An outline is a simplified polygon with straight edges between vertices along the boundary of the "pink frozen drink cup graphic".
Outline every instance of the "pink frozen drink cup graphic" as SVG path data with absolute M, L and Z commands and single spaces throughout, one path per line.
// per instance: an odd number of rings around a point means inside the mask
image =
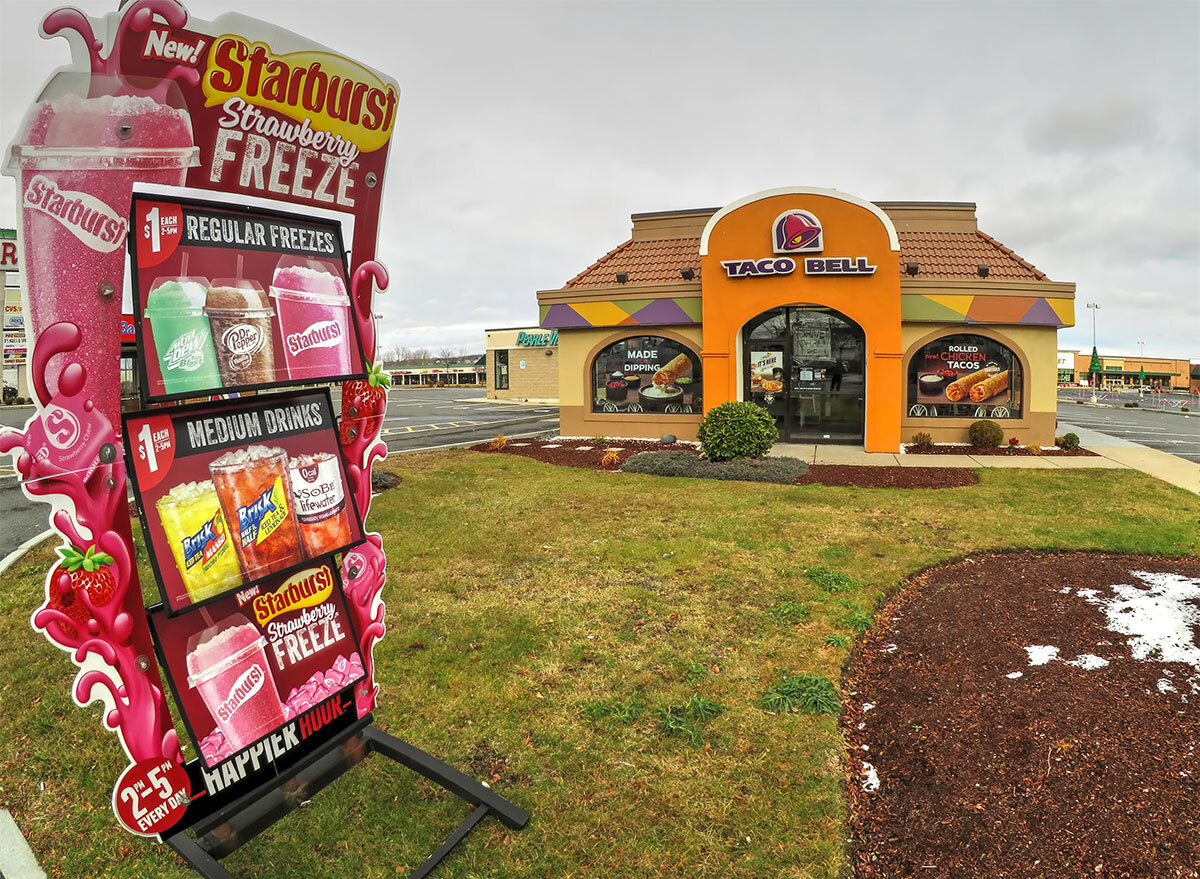
M 362 364 L 353 365 L 350 340 L 350 301 L 341 278 L 331 266 L 316 260 L 304 260 L 285 255 L 276 268 L 270 290 L 278 317 L 286 369 L 290 379 L 316 379 L 362 373 Z
M 265 651 L 266 640 L 255 626 L 242 614 L 236 613 L 190 637 L 186 658 L 189 687 L 197 689 L 209 712 L 232 751 L 238 751 L 268 734 L 285 722 L 284 708 L 277 691 Z
M 87 369 L 86 396 L 119 431 L 119 346 L 126 235 L 133 183 L 183 184 L 188 167 L 199 163 L 187 113 L 145 95 L 121 94 L 129 88 L 117 78 L 63 73 L 56 75 L 28 115 L 20 142 L 11 147 L 5 171 L 16 177 L 21 208 L 20 245 L 33 337 L 38 337 L 49 325 L 66 320 L 83 332 L 83 343 L 70 355 Z M 57 393 L 57 377 L 65 363 L 52 363 L 47 371 L 50 393 Z

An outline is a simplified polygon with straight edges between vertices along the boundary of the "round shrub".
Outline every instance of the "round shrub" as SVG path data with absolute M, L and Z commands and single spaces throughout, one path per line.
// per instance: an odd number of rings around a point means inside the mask
M 1061 437 L 1058 443 L 1061 449 L 1070 450 L 1077 450 L 1080 446 L 1080 440 L 1077 434 L 1070 432 Z
M 982 448 L 995 448 L 1000 446 L 1004 439 L 1004 432 L 1000 425 L 993 421 L 987 420 L 980 420 L 973 423 L 969 429 L 969 440 L 972 445 Z
M 715 407 L 705 415 L 699 426 L 698 437 L 705 455 L 714 462 L 746 457 L 763 457 L 778 439 L 778 431 L 773 418 L 765 409 L 752 402 L 742 401 L 731 401 Z

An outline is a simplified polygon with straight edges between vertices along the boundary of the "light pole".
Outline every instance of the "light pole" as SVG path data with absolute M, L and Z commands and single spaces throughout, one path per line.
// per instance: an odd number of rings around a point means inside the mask
M 1102 306 L 1097 303 L 1090 302 L 1085 306 L 1092 311 L 1093 319 L 1093 364 L 1095 364 L 1097 359 L 1096 332 L 1096 313 Z M 1096 385 L 1099 375 L 1098 371 L 1093 371 L 1091 403 L 1097 402 Z
M 1139 388 L 1142 393 L 1144 393 L 1145 384 L 1144 375 L 1144 341 L 1139 340 L 1138 342 L 1140 349 L 1139 364 L 1139 368 L 1143 377 L 1139 383 Z

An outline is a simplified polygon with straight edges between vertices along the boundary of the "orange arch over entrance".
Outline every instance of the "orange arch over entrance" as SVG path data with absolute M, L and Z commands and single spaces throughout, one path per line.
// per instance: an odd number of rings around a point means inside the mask
M 865 410 L 864 447 L 867 451 L 898 452 L 903 401 L 901 314 L 897 235 L 891 221 L 875 205 L 837 191 L 812 189 L 787 189 L 762 192 L 737 201 L 712 216 L 701 237 L 703 357 L 706 409 L 725 401 L 738 399 L 741 362 L 739 354 L 741 328 L 754 317 L 777 306 L 812 304 L 830 307 L 856 322 L 865 334 Z M 783 213 L 802 210 L 819 222 L 821 229 L 820 250 L 780 254 L 775 253 L 774 224 Z M 730 278 L 723 263 L 766 260 L 783 256 L 795 260 L 796 268 L 789 274 L 748 274 Z M 805 259 L 850 259 L 850 264 L 836 263 L 837 268 L 859 268 L 861 258 L 876 270 L 872 274 L 835 272 L 826 274 L 805 274 Z

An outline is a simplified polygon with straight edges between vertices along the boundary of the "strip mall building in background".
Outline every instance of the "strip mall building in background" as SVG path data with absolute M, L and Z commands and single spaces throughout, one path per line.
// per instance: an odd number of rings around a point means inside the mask
M 1057 282 L 977 228 L 974 203 L 871 202 L 833 190 L 794 188 L 756 193 L 722 208 L 633 214 L 632 236 L 558 289 L 538 291 L 541 330 L 557 332 L 561 428 L 564 435 L 694 438 L 702 413 L 727 400 L 752 400 L 773 414 L 784 441 L 858 443 L 868 451 L 895 452 L 916 433 L 927 432 L 938 442 L 966 441 L 968 426 L 980 418 L 994 419 L 1024 444 L 1052 444 L 1056 426 L 1057 330 L 1074 324 L 1074 283 Z

